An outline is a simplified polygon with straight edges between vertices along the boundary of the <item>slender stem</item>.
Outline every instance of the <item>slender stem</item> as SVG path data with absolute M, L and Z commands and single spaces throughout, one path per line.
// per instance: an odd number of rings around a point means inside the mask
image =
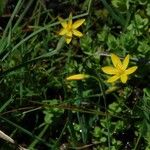
M 138 144 L 141 138 L 141 134 L 139 135 L 134 148 L 133 150 L 136 150 L 138 146 Z
M 95 79 L 98 83 L 102 93 L 102 95 L 104 102 L 105 112 L 107 123 L 108 139 L 108 146 L 109 150 L 111 150 L 111 146 L 110 135 L 109 122 L 109 116 L 107 110 L 106 106 L 107 107 L 105 95 L 105 93 L 101 84 L 100 80 L 94 76 L 91 76 L 91 78 Z
M 45 133 L 47 130 L 49 126 L 49 124 L 46 124 L 42 131 L 39 133 L 38 137 L 41 138 L 42 138 L 42 137 Z M 28 149 L 33 149 L 35 146 L 39 141 L 40 140 L 36 139 L 29 145 Z

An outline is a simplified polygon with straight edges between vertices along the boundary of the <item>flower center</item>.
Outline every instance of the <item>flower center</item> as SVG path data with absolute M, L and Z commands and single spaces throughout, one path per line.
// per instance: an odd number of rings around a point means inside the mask
M 118 63 L 116 67 L 118 70 L 118 74 L 120 75 L 124 74 L 125 70 L 123 66 L 119 64 Z
M 70 24 L 67 25 L 67 30 L 70 31 L 72 30 L 72 25 Z

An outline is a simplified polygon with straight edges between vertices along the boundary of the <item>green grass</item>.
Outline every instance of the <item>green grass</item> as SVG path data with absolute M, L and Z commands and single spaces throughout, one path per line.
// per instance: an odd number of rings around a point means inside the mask
M 0 108 L 0 130 L 15 140 L 16 144 L 12 144 L 4 140 L 0 139 L 1 149 L 14 149 L 19 145 L 32 150 L 41 149 L 63 150 L 68 149 L 117 150 L 127 149 L 140 150 L 150 150 L 150 113 L 149 109 L 150 91 L 150 80 L 149 75 L 150 71 L 150 33 L 149 26 L 150 14 L 149 10 L 150 4 L 148 0 L 114 0 L 110 1 L 102 0 L 87 0 L 81 1 L 77 0 L 59 1 L 50 1 L 32 0 L 28 2 L 24 0 L 12 1 L 14 8 L 10 9 L 12 5 L 8 1 L 0 0 L 0 11 L 1 15 L 0 26 L 3 30 L 0 30 Z M 129 76 L 127 83 L 116 82 L 112 84 L 107 83 L 108 76 L 102 72 L 101 67 L 112 65 L 110 56 L 111 52 L 117 55 L 122 59 L 129 53 L 131 57 L 129 66 L 138 66 L 138 70 Z M 61 28 L 58 15 L 67 20 L 71 11 L 73 15 L 73 21 L 83 18 L 87 20 L 79 29 L 84 35 L 80 38 L 74 36 L 70 44 L 66 44 L 64 37 L 57 35 Z M 67 81 L 66 77 L 80 73 L 90 74 L 90 78 L 78 81 Z

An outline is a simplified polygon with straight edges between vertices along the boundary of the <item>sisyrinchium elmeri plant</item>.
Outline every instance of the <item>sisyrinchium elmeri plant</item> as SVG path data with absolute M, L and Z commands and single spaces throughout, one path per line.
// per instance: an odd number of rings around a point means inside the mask
M 85 19 L 80 19 L 74 22 L 73 23 L 72 17 L 72 13 L 70 13 L 68 20 L 68 21 L 65 20 L 60 17 L 58 17 L 59 20 L 62 26 L 62 28 L 59 32 L 59 35 L 64 36 L 67 44 L 69 44 L 71 42 L 73 35 L 77 36 L 78 37 L 82 37 L 83 35 L 80 31 L 76 30 L 85 22 Z
M 81 0 L 54 1 L 48 0 L 44 1 L 38 0 L 36 1 L 32 0 L 28 1 L 22 0 L 15 1 L 1 0 L 0 16 L 0 87 L 0 120 L 1 130 L 0 135 L 4 140 L 0 140 L 0 149 L 9 149 L 24 148 L 33 150 L 40 149 L 50 149 L 54 150 L 77 149 L 104 150 L 120 150 L 124 149 L 143 150 L 148 150 L 150 146 L 150 113 L 149 109 L 150 99 L 150 40 L 150 30 L 149 26 L 150 18 L 150 7 L 149 0 L 114 0 L 110 1 L 104 0 Z M 5 132 L 5 137 L 16 140 L 9 145 L 2 136 Z M 65 19 L 57 16 L 67 16 Z
M 111 59 L 114 66 L 114 67 L 109 66 L 103 67 L 102 66 L 102 71 L 107 74 L 114 75 L 108 79 L 107 82 L 111 83 L 117 81 L 115 80 L 121 79 L 122 84 L 123 83 L 126 83 L 128 79 L 128 75 L 132 74 L 133 73 L 137 70 L 137 66 L 135 66 L 128 68 L 129 60 L 129 55 L 127 55 L 123 61 L 122 63 L 120 59 L 117 55 L 114 54 L 111 54 Z

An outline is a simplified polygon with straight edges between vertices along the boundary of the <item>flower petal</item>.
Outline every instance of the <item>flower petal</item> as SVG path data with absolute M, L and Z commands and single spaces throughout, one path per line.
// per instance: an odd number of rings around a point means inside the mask
M 113 63 L 113 64 L 115 67 L 120 66 L 122 66 L 122 64 L 119 57 L 117 55 L 113 54 L 111 54 L 111 59 Z
M 106 81 L 109 83 L 110 83 L 114 82 L 120 78 L 120 76 L 116 75 L 111 77 Z
M 71 28 L 72 26 L 72 13 L 70 13 L 68 23 L 68 27 Z
M 66 22 L 63 18 L 59 17 L 58 18 L 58 19 L 64 29 L 65 28 L 67 27 L 67 20 Z
M 74 35 L 78 37 L 82 37 L 83 35 L 80 31 L 76 30 L 74 30 L 72 31 Z
M 125 74 L 128 74 L 126 75 L 131 74 L 136 71 L 138 67 L 137 66 L 133 66 L 133 67 L 128 68 L 130 69 L 125 70 Z
M 104 67 L 101 68 L 104 73 L 109 74 L 117 74 L 118 72 L 118 70 L 116 68 L 108 66 Z
M 72 32 L 71 31 L 67 31 L 66 36 L 68 38 L 72 38 Z
M 89 77 L 89 75 L 83 74 L 75 74 L 77 75 L 73 75 L 66 78 L 66 80 L 81 80 Z
M 123 66 L 125 70 L 128 66 L 129 62 L 129 55 L 127 55 L 123 61 Z
M 69 44 L 71 42 L 72 38 L 71 36 L 70 38 L 66 37 L 65 39 L 67 44 Z
M 122 74 L 120 78 L 121 78 L 121 82 L 124 83 L 126 83 L 128 79 L 128 76 L 126 74 Z
M 72 26 L 73 29 L 76 29 L 80 26 L 85 22 L 85 19 L 82 19 L 75 21 Z
M 59 35 L 65 35 L 67 32 L 67 30 L 63 28 L 59 31 Z

